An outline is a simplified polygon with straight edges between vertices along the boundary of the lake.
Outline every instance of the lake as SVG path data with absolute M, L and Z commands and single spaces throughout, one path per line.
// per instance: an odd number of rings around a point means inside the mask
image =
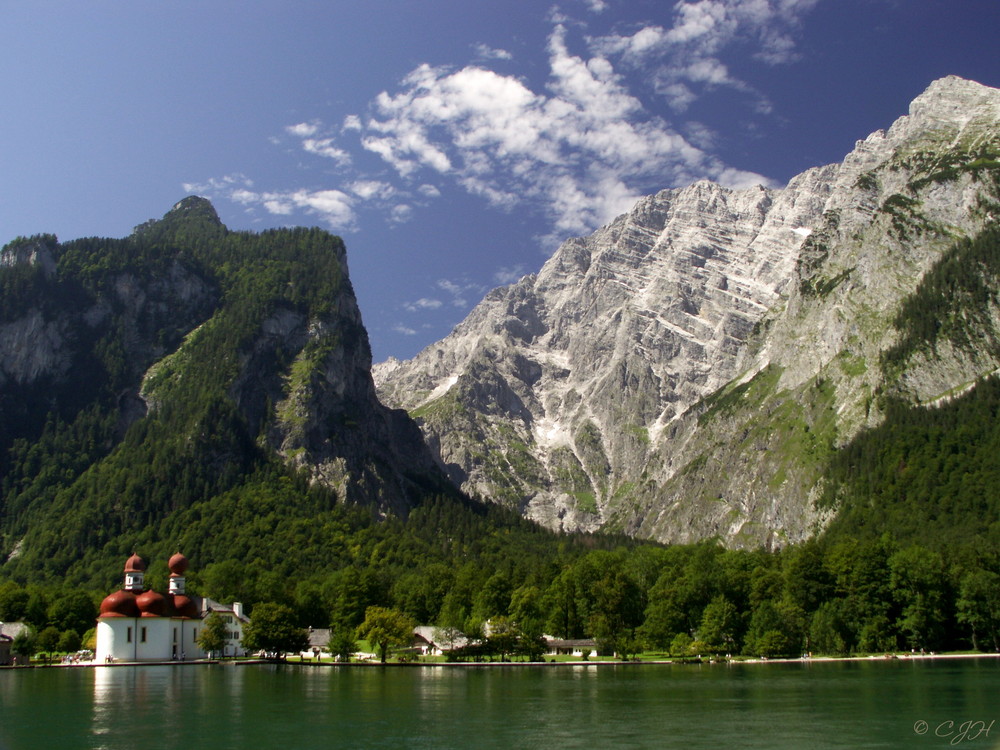
M 3 750 L 99 748 L 108 750 L 182 748 L 299 750 L 313 748 L 588 748 L 755 748 L 809 750 L 828 748 L 1000 748 L 1000 659 L 902 659 L 759 664 L 570 666 L 346 667 L 197 665 L 0 670 L 0 746 Z

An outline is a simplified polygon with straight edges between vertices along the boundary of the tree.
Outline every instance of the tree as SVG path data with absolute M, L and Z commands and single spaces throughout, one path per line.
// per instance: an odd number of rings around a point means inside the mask
M 0 587 L 0 621 L 13 622 L 23 620 L 27 611 L 29 597 L 29 592 L 13 581 L 5 581 Z
M 694 641 L 689 634 L 681 632 L 676 634 L 669 646 L 669 653 L 673 656 L 688 656 L 691 652 L 691 647 Z
M 593 586 L 593 603 L 589 621 L 590 631 L 598 643 L 599 649 L 602 653 L 610 652 L 620 654 L 624 657 L 628 651 L 634 653 L 638 650 L 635 639 L 635 630 L 642 622 L 645 605 L 643 593 L 639 586 L 627 575 L 621 572 L 612 572 L 599 579 Z
M 847 654 L 849 651 L 847 627 L 842 616 L 843 604 L 843 599 L 835 599 L 823 603 L 813 614 L 811 621 L 809 636 L 810 649 L 826 654 Z
M 687 613 L 681 608 L 672 591 L 658 582 L 650 592 L 650 602 L 645 611 L 645 619 L 638 630 L 648 649 L 661 649 L 669 647 L 676 634 L 685 632 L 688 621 Z
M 833 587 L 829 572 L 825 569 L 822 550 L 815 540 L 809 540 L 788 550 L 784 565 L 784 587 L 786 596 L 803 611 L 810 612 L 815 611 L 822 602 L 829 599 Z
M 956 603 L 957 611 L 957 621 L 969 627 L 973 645 L 978 650 L 1000 650 L 1000 583 L 1000 577 L 994 572 L 977 568 L 966 573 L 961 579 L 959 597 Z
M 304 628 L 297 626 L 295 614 L 291 608 L 285 605 L 272 603 L 261 603 L 254 608 L 250 621 L 244 628 L 242 642 L 243 647 L 251 651 L 262 651 L 280 658 L 287 652 L 299 652 L 308 648 L 308 634 Z
M 24 614 L 24 620 L 34 628 L 39 629 L 44 628 L 48 622 L 48 601 L 44 592 L 37 589 L 29 590 L 29 597 Z
M 516 651 L 521 635 L 519 630 L 511 619 L 503 615 L 492 618 L 489 622 L 490 634 L 487 640 L 487 647 L 490 652 L 499 654 L 501 663 L 507 661 L 507 657 Z
M 511 596 L 510 617 L 517 625 L 521 632 L 530 637 L 542 635 L 544 628 L 542 601 L 542 594 L 538 587 L 533 585 L 524 585 L 515 590 Z
M 509 579 L 506 574 L 497 571 L 483 584 L 476 596 L 472 613 L 473 617 L 485 621 L 498 616 L 506 616 L 509 611 L 512 591 Z
M 357 633 L 359 638 L 364 639 L 377 648 L 381 663 L 386 663 L 388 653 L 392 648 L 409 645 L 412 641 L 412 635 L 415 625 L 410 618 L 398 610 L 377 606 L 371 606 L 366 609 L 364 621 L 358 626 Z
M 53 626 L 48 626 L 41 631 L 37 636 L 36 643 L 39 653 L 44 653 L 47 657 L 51 657 L 52 653 L 57 649 L 60 637 L 60 633 L 58 629 Z
M 450 630 L 447 641 L 454 641 L 458 635 L 462 634 L 462 630 L 469 615 L 469 608 L 463 605 L 460 600 L 460 595 L 453 589 L 446 594 L 437 619 L 437 625 L 441 628 Z
M 330 577 L 326 585 L 328 591 L 327 596 L 333 601 L 333 610 L 331 614 L 331 625 L 335 628 L 345 628 L 356 627 L 363 619 L 366 608 L 376 602 L 383 600 L 382 583 L 375 571 L 352 566 L 338 571 Z
M 739 613 L 735 606 L 720 594 L 714 598 L 705 608 L 698 632 L 698 640 L 704 643 L 708 650 L 716 652 L 732 652 L 735 646 L 739 621 Z
M 571 569 L 566 567 L 551 582 L 546 592 L 544 599 L 547 605 L 548 617 L 547 627 L 549 631 L 562 638 L 579 638 L 583 636 L 584 628 L 583 619 L 580 612 L 575 578 Z
M 74 630 L 65 630 L 60 636 L 57 646 L 57 650 L 64 653 L 70 653 L 78 651 L 81 646 L 81 636 Z
M 217 612 L 213 612 L 205 619 L 203 628 L 200 631 L 196 639 L 196 643 L 204 652 L 210 656 L 216 652 L 223 651 L 228 637 L 226 623 Z
M 28 629 L 24 629 L 16 635 L 13 641 L 11 649 L 13 654 L 28 661 L 36 652 L 36 638 Z
M 74 590 L 57 597 L 49 604 L 47 615 L 49 623 L 62 631 L 72 630 L 80 634 L 92 627 L 97 616 L 97 608 L 89 595 L 82 591 Z
M 792 612 L 798 608 L 790 602 L 774 602 L 770 600 L 764 600 L 759 603 L 752 614 L 745 640 L 744 654 L 766 657 L 782 655 L 791 655 L 798 651 L 801 644 L 794 622 L 798 619 Z
M 901 607 L 901 615 L 897 620 L 897 627 L 912 649 L 937 649 L 944 634 L 944 614 L 946 579 L 943 561 L 940 555 L 915 544 L 893 554 L 889 561 L 890 581 L 894 596 Z
M 356 640 L 352 629 L 343 627 L 332 631 L 327 647 L 329 652 L 333 654 L 337 661 L 345 663 L 349 662 L 352 656 L 357 649 Z

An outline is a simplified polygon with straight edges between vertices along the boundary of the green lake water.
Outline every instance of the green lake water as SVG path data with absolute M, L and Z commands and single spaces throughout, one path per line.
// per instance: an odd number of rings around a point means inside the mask
M 0 750 L 104 748 L 108 750 L 182 748 L 299 750 L 313 748 L 587 748 L 752 748 L 814 750 L 825 748 L 1000 748 L 1000 660 L 903 660 L 726 665 L 657 665 L 416 668 L 264 666 L 170 666 L 0 670 Z

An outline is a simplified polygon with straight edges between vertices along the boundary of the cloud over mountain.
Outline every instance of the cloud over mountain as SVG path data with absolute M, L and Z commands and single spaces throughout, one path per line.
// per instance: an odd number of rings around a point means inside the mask
M 627 76 L 639 70 L 653 85 L 655 97 L 679 111 L 688 107 L 707 88 L 721 85 L 751 92 L 761 110 L 770 106 L 727 68 L 723 53 L 734 45 L 753 45 L 759 58 L 773 65 L 794 58 L 794 35 L 801 18 L 819 0 L 704 0 L 676 4 L 670 26 L 650 24 L 625 32 L 612 30 L 582 38 L 584 53 L 572 50 L 571 32 L 584 23 L 555 11 L 545 50 L 546 80 L 531 82 L 524 75 L 503 71 L 518 67 L 515 53 L 482 43 L 474 45 L 474 62 L 461 67 L 421 63 L 404 76 L 395 90 L 385 90 L 372 99 L 367 113 L 342 115 L 337 126 L 314 119 L 288 125 L 284 133 L 302 153 L 328 160 L 329 185 L 258 192 L 221 185 L 212 191 L 271 214 L 286 215 L 297 209 L 317 216 L 334 230 L 356 230 L 364 210 L 377 209 L 389 223 L 406 222 L 424 201 L 439 196 L 442 186 L 453 185 L 503 211 L 528 205 L 545 217 L 549 230 L 542 244 L 548 247 L 568 235 L 588 232 L 628 209 L 638 197 L 652 189 L 707 178 L 735 187 L 772 182 L 761 175 L 728 166 L 708 151 L 709 141 L 685 138 Z M 589 10 L 600 13 L 607 3 L 590 3 Z

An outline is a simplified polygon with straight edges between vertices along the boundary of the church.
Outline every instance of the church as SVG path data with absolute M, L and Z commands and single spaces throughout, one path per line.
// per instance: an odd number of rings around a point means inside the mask
M 245 653 L 241 645 L 243 627 L 248 621 L 239 602 L 226 606 L 205 597 L 189 596 L 185 593 L 185 573 L 188 567 L 188 559 L 178 552 L 167 561 L 170 574 L 167 594 L 144 589 L 145 561 L 135 553 L 125 562 L 123 587 L 102 600 L 97 621 L 96 663 L 171 661 L 205 658 L 206 654 L 197 644 L 198 634 L 209 614 L 216 613 L 226 622 L 227 637 L 222 656 L 241 656 Z

